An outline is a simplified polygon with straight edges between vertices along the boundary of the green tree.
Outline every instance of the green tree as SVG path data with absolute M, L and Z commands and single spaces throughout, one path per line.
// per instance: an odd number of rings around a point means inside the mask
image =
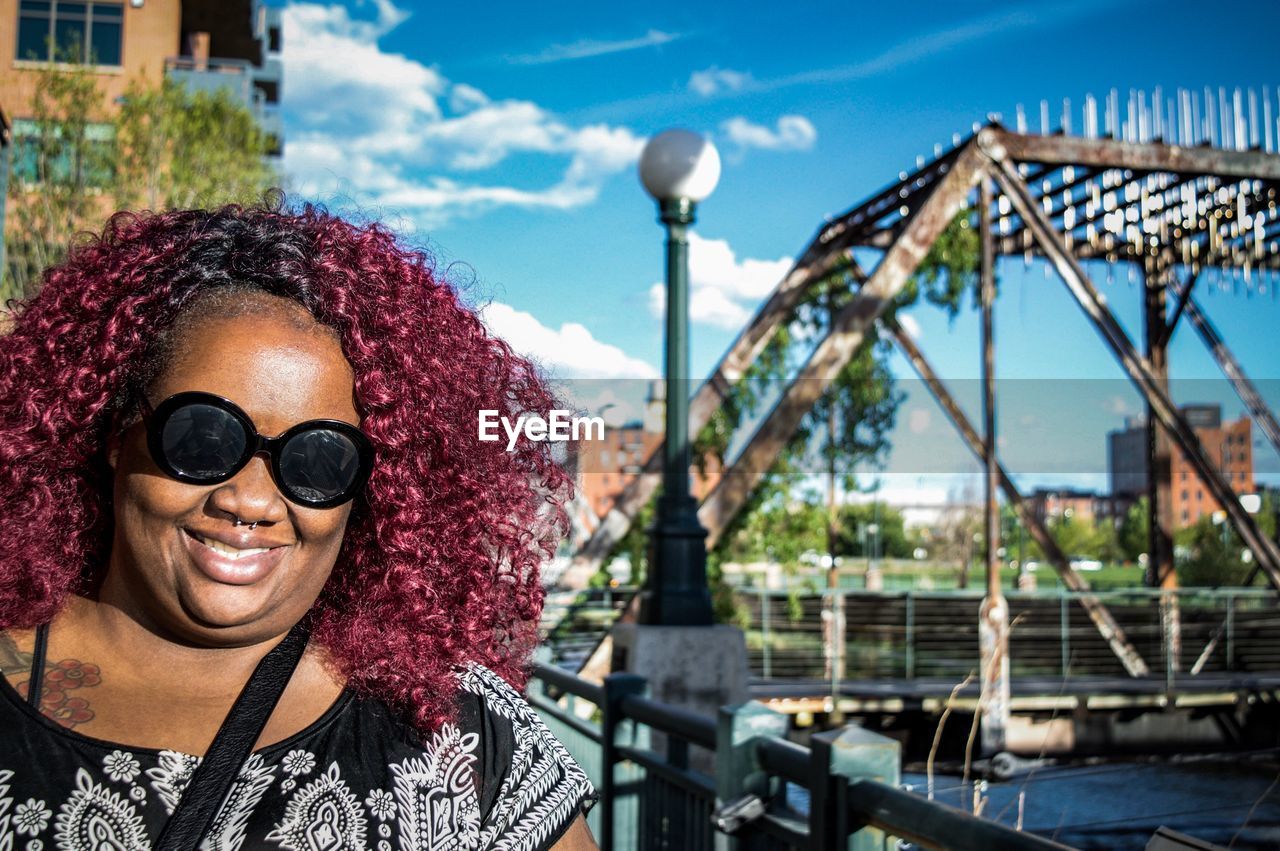
M 16 121 L 6 240 L 6 260 L 0 294 L 5 298 L 28 298 L 38 290 L 42 270 L 63 260 L 78 233 L 96 229 L 111 211 L 141 205 L 154 210 L 253 201 L 279 180 L 267 157 L 274 142 L 258 128 L 251 112 L 226 92 L 191 92 L 170 80 L 156 86 L 134 80 L 118 109 L 110 109 L 94 75 L 86 66 L 51 65 L 39 72 L 34 88 L 31 119 Z
M 902 512 L 898 509 L 882 504 L 877 507 L 871 504 L 849 504 L 840 509 L 840 535 L 838 542 L 837 555 L 859 558 L 864 558 L 873 554 L 879 557 L 904 559 L 912 557 L 913 550 L 920 543 L 906 533 Z M 877 527 L 877 533 L 874 537 L 866 532 L 873 523 Z
M 1240 585 L 1250 572 L 1251 565 L 1241 559 L 1242 545 L 1239 539 L 1227 524 L 1214 524 L 1210 515 L 1202 515 L 1195 524 L 1175 532 L 1175 543 L 1186 549 L 1187 555 L 1176 567 L 1181 584 L 1188 586 L 1217 586 Z
M 136 81 L 128 88 L 118 118 L 118 162 L 115 195 L 120 206 L 140 205 L 149 209 L 178 209 L 208 206 L 255 198 L 279 180 L 268 159 L 275 141 L 259 127 L 253 115 L 225 89 L 213 91 L 190 91 L 168 78 L 157 88 Z
M 1122 557 L 1131 562 L 1137 562 L 1142 554 L 1147 552 L 1149 540 L 1148 536 L 1149 506 L 1147 497 L 1141 497 L 1129 507 L 1121 523 L 1118 534 L 1118 542 Z
M 6 261 L 1 289 L 4 300 L 29 297 L 37 291 L 42 270 L 64 258 L 74 234 L 88 227 L 99 209 L 98 197 L 114 180 L 114 126 L 105 114 L 95 77 L 85 66 L 73 66 L 63 70 L 48 69 L 40 74 L 32 96 L 30 120 L 15 120 L 6 233 Z

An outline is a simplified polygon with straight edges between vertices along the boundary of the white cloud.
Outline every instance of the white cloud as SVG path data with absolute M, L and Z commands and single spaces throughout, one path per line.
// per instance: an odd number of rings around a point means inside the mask
M 462 113 L 478 107 L 487 105 L 490 101 L 485 93 L 474 87 L 464 83 L 455 84 L 450 94 L 450 108 L 456 113 Z
M 690 273 L 690 320 L 728 329 L 738 329 L 749 320 L 759 302 L 765 298 L 788 272 L 793 264 L 792 258 L 785 257 L 774 260 L 747 258 L 739 260 L 727 241 L 705 238 L 691 232 L 689 253 Z M 659 281 L 650 287 L 650 309 L 655 316 L 661 316 L 665 308 L 665 285 Z
M 677 40 L 685 36 L 681 33 L 669 33 L 651 28 L 647 33 L 638 37 L 616 40 L 583 39 L 569 44 L 557 44 L 535 54 L 511 56 L 505 57 L 508 63 L 520 65 L 538 65 L 589 58 L 657 46 Z
M 688 82 L 688 89 L 704 97 L 710 97 L 720 93 L 740 91 L 754 82 L 750 73 L 737 71 L 730 69 L 722 69 L 714 66 L 693 73 Z
M 658 378 L 658 371 L 645 361 L 630 356 L 616 346 L 597 340 L 586 327 L 578 323 L 564 323 L 557 330 L 546 326 L 530 313 L 517 310 L 503 303 L 494 302 L 485 306 L 479 313 L 491 332 L 507 341 L 515 351 L 540 363 L 558 378 Z
M 387 0 L 374 0 L 376 19 L 354 20 L 346 7 L 296 3 L 284 8 L 286 78 L 289 82 L 285 168 L 298 192 L 323 196 L 337 191 L 367 205 L 394 205 L 426 227 L 499 206 L 569 210 L 595 201 L 606 179 L 634 164 L 645 141 L 627 128 L 604 125 L 571 126 L 530 100 L 493 100 L 476 86 L 450 80 L 439 69 L 382 49 L 378 41 L 409 16 Z M 500 165 L 513 154 L 533 154 L 550 158 L 561 175 L 539 185 L 512 185 L 505 179 L 484 180 L 480 173 Z
M 761 125 L 755 124 L 740 116 L 729 119 L 722 124 L 721 129 L 727 137 L 741 148 L 756 148 L 779 151 L 792 150 L 809 150 L 817 139 L 816 129 L 808 119 L 798 115 L 783 115 L 778 120 L 774 129 Z

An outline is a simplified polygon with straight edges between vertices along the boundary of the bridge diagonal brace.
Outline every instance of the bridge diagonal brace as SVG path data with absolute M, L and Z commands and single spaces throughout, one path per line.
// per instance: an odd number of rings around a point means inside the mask
M 1199 277 L 1199 271 L 1190 271 L 1187 281 L 1181 288 L 1174 282 L 1173 287 L 1178 296 L 1178 301 L 1172 314 L 1166 321 L 1161 331 L 1158 345 L 1161 349 L 1168 345 L 1185 309 L 1187 308 L 1192 292 Z
M 996 463 L 999 485 L 1031 536 L 1042 549 L 1064 583 L 1089 616 L 1100 634 L 1130 676 L 1141 677 L 1150 674 L 1149 668 L 1104 603 L 1092 592 L 1086 580 L 1070 566 L 1069 561 L 1044 524 L 1033 512 L 1002 465 Z M 982 458 L 985 450 L 982 439 L 950 392 L 931 366 L 920 349 L 894 320 L 887 317 L 881 320 L 905 356 L 920 376 L 975 456 Z
M 1059 234 L 1046 219 L 1006 151 L 998 142 L 991 141 L 983 147 L 994 163 L 993 174 L 1016 211 L 1031 229 L 1035 239 L 1060 275 L 1068 289 L 1119 361 L 1159 422 L 1166 430 L 1224 510 L 1245 544 L 1253 553 L 1260 568 L 1266 572 L 1273 586 L 1280 591 L 1280 549 L 1261 532 L 1204 451 L 1197 436 L 1177 409 L 1172 399 L 1156 379 L 1149 364 L 1136 350 L 1132 342 Z
M 1202 338 L 1210 353 L 1255 421 L 1276 450 L 1280 453 L 1280 424 L 1269 407 L 1229 348 L 1226 342 L 1195 299 L 1189 296 L 1189 289 L 1186 309 L 1187 317 Z
M 910 215 L 910 219 L 855 297 L 836 314 L 831 327 L 809 356 L 799 373 L 789 382 L 781 398 L 750 437 L 744 449 L 724 473 L 699 510 L 699 518 L 708 531 L 707 546 L 713 546 L 792 437 L 803 418 L 862 343 L 867 329 L 900 291 L 943 230 L 958 213 L 984 171 L 984 157 L 973 142 L 969 142 L 946 175 L 933 188 L 928 199 Z

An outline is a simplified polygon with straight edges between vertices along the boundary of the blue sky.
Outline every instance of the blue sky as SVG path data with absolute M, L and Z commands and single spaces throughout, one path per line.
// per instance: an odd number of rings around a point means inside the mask
M 1279 4 L 1241 1 L 1213 9 L 1194 2 L 932 3 L 891 4 L 777 3 L 431 3 L 355 0 L 345 4 L 291 3 L 285 9 L 286 165 L 295 191 L 339 208 L 385 219 L 436 253 L 443 270 L 485 308 L 490 326 L 561 376 L 623 379 L 659 374 L 663 327 L 652 297 L 662 269 L 661 229 L 634 173 L 643 139 L 671 125 L 709 133 L 725 160 L 720 187 L 700 208 L 694 247 L 693 373 L 703 376 L 825 217 L 851 207 L 991 112 L 1012 116 L 1016 105 L 1104 95 L 1111 88 L 1260 86 L 1280 84 Z M 1117 379 L 1123 375 L 1057 279 L 1014 262 L 1003 265 L 997 320 L 999 376 L 1026 379 Z M 1205 293 L 1201 299 L 1249 372 L 1258 379 L 1280 378 L 1275 327 L 1280 310 L 1271 288 L 1264 296 Z M 968 310 L 954 321 L 923 305 L 914 315 L 921 344 L 945 378 L 978 376 L 977 316 Z M 1175 377 L 1217 379 L 1216 368 L 1191 330 L 1181 328 L 1170 349 Z M 1133 337 L 1139 333 L 1139 289 L 1122 273 L 1101 285 Z

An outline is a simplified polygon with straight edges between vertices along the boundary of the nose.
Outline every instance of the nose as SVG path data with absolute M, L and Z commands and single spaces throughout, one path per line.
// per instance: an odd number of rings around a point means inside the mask
M 268 458 L 263 455 L 256 455 L 232 478 L 218 485 L 209 496 L 209 504 L 218 511 L 246 524 L 253 523 L 269 524 L 284 521 L 288 515 L 288 507 L 271 474 Z

